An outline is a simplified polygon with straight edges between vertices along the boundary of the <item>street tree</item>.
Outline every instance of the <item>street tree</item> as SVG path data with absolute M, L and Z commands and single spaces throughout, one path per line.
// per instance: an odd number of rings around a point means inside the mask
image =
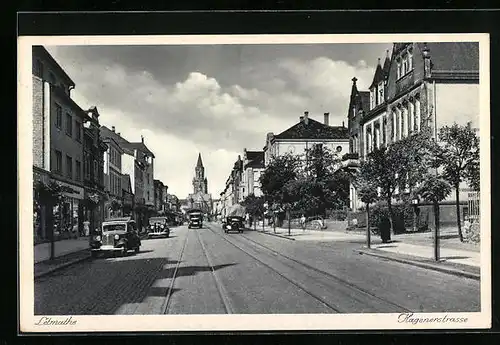
M 254 220 L 254 225 L 255 223 L 255 219 L 256 219 L 262 216 L 265 210 L 264 207 L 264 198 L 262 197 L 257 197 L 253 194 L 249 194 L 243 201 L 242 204 L 245 208 L 247 212 Z
M 261 188 L 265 196 L 266 201 L 271 204 L 278 206 L 282 206 L 286 203 L 291 201 L 291 196 L 288 189 L 286 187 L 287 183 L 294 180 L 298 177 L 300 165 L 300 158 L 288 153 L 287 154 L 273 158 L 268 165 L 260 177 Z
M 349 195 L 349 177 L 346 171 L 341 168 L 341 158 L 336 155 L 328 148 L 321 145 L 316 145 L 306 150 L 306 163 L 302 174 L 302 178 L 298 180 L 301 192 L 298 195 L 299 198 L 306 198 L 299 203 L 306 204 L 309 202 L 312 206 L 310 211 L 319 214 L 325 214 L 326 209 L 341 208 L 348 205 Z
M 434 251 L 435 260 L 439 260 L 439 228 L 440 220 L 439 207 L 439 203 L 447 197 L 451 192 L 451 187 L 449 183 L 442 176 L 435 174 L 427 174 L 422 182 L 416 189 L 416 194 L 418 195 L 426 201 L 432 203 L 434 212 L 434 221 L 435 225 L 434 232 L 434 245 L 435 253 Z
M 443 176 L 451 185 L 455 191 L 455 201 L 457 221 L 458 233 L 461 241 L 463 241 L 463 236 L 461 227 L 460 206 L 459 194 L 461 182 L 465 180 L 471 185 L 479 190 L 479 139 L 469 122 L 466 126 L 461 126 L 455 123 L 451 126 L 445 126 L 439 129 L 439 139 L 442 150 L 440 156 L 440 162 L 443 167 Z
M 369 222 L 370 216 L 370 205 L 378 200 L 378 196 L 377 189 L 371 184 L 369 180 L 364 179 L 360 176 L 354 180 L 354 184 L 357 189 L 360 200 L 365 203 L 366 219 L 366 227 L 367 243 L 367 247 L 370 248 L 371 244 L 371 237 L 370 220 Z

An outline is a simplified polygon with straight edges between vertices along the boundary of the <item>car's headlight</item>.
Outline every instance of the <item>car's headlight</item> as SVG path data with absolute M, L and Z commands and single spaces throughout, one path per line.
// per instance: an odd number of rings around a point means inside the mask
M 160 229 L 164 229 L 164 225 L 159 226 L 162 228 Z
M 117 240 L 121 237 L 117 234 L 115 234 L 114 239 Z
M 101 236 L 98 235 L 93 238 L 97 241 L 100 241 L 101 240 Z
M 154 225 L 150 225 L 152 226 L 149 228 L 154 229 Z

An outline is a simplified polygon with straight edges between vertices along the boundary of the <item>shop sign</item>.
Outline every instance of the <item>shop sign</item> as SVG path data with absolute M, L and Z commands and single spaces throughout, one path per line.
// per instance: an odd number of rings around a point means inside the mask
M 84 191 L 83 187 L 76 186 L 60 181 L 54 181 L 61 186 L 66 187 L 71 191 L 67 191 L 63 192 L 63 195 L 69 198 L 82 199 L 84 199 Z

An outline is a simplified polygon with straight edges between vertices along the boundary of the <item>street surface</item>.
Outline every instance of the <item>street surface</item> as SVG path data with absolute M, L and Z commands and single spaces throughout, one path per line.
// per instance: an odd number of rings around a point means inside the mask
M 351 242 L 311 242 L 291 241 L 249 230 L 242 234 L 235 233 L 225 234 L 218 223 L 205 223 L 203 229 L 189 229 L 185 226 L 173 228 L 169 239 L 143 239 L 140 253 L 135 254 L 131 252 L 125 257 L 102 257 L 77 264 L 35 280 L 35 315 L 101 315 L 124 314 L 215 314 L 232 313 L 236 314 L 297 313 L 381 313 L 420 312 L 469 312 L 480 311 L 480 290 L 479 281 L 355 253 L 360 244 Z

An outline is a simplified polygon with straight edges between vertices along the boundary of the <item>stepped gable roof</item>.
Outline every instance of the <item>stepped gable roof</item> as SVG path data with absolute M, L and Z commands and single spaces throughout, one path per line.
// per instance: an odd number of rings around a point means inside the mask
M 380 59 L 379 57 L 373 80 L 369 88 L 370 89 L 385 79 L 384 73 L 382 67 L 380 63 Z
M 274 137 L 277 139 L 349 139 L 348 129 L 346 127 L 338 126 L 329 126 L 309 118 L 307 126 L 303 120 Z
M 246 153 L 248 161 L 248 162 L 245 166 L 245 168 L 249 167 L 254 168 L 263 168 L 264 166 L 264 152 L 262 151 L 247 151 Z
M 479 71 L 479 42 L 433 42 L 431 43 L 417 43 L 421 52 L 423 50 L 425 45 L 428 47 L 432 65 L 432 70 L 437 71 Z

